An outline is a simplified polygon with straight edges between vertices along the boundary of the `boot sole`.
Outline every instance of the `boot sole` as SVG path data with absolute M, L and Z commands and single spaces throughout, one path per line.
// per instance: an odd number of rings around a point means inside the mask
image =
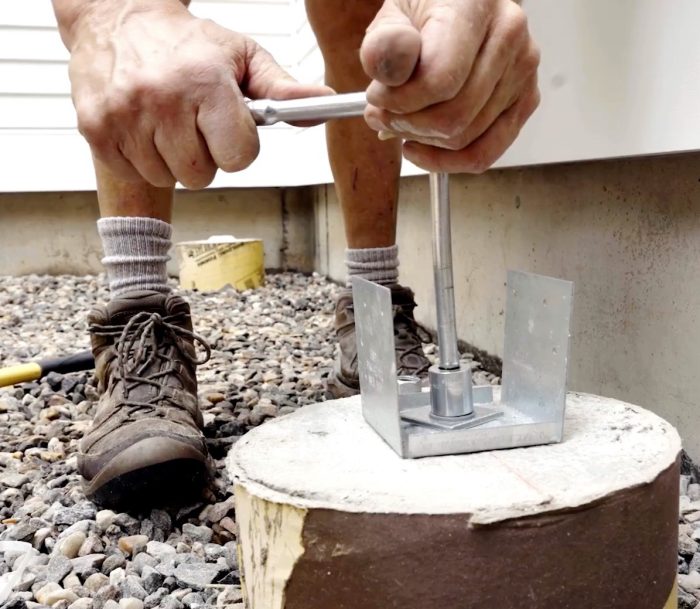
M 153 507 L 167 507 L 188 504 L 198 497 L 210 478 L 210 471 L 208 457 L 190 445 L 164 438 L 150 438 L 139 442 L 122 452 L 104 467 L 92 480 L 84 482 L 84 491 L 87 498 L 100 505 L 108 506 L 124 510 L 132 508 L 140 510 Z M 144 453 L 149 454 L 150 459 L 144 459 Z

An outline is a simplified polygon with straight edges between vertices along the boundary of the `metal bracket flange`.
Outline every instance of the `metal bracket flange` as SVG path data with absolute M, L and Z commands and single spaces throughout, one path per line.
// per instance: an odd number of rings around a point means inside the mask
M 469 418 L 446 425 L 430 416 L 430 393 L 428 387 L 412 392 L 399 392 L 395 362 L 391 294 L 389 288 L 357 278 L 352 279 L 363 417 L 400 456 L 408 458 L 472 452 L 558 442 L 562 440 L 573 298 L 573 283 L 530 273 L 510 271 L 508 275 L 502 389 L 474 386 L 474 414 Z

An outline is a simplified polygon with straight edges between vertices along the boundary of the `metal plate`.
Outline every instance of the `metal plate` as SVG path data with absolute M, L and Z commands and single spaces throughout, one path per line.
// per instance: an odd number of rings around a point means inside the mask
M 390 290 L 385 287 L 354 276 L 352 283 L 359 371 L 363 415 L 365 419 L 374 429 L 399 455 L 403 454 L 402 435 L 399 412 L 399 401 L 393 327 L 393 316 Z
M 405 435 L 404 450 L 404 457 L 411 458 L 458 454 L 545 444 L 557 442 L 561 425 L 557 422 L 534 422 L 515 409 L 496 400 L 493 406 L 503 412 L 501 417 L 472 428 L 449 430 L 432 428 L 403 422 L 403 430 Z
M 562 434 L 565 405 L 570 331 L 573 297 L 573 282 L 523 272 L 509 271 L 507 286 L 502 402 L 518 411 L 536 423 L 557 423 L 559 440 Z
M 454 420 L 438 419 L 434 418 L 431 414 L 432 408 L 430 404 L 426 406 L 401 410 L 401 417 L 404 421 L 443 430 L 469 429 L 478 426 L 495 419 L 501 417 L 503 413 L 493 408 L 479 406 L 475 406 L 472 415 L 463 417 L 450 417 Z

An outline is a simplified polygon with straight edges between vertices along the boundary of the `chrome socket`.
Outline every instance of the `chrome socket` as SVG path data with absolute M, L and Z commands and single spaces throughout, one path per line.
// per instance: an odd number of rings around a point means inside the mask
M 472 415 L 474 411 L 471 373 L 469 369 L 460 364 L 459 368 L 447 370 L 441 368 L 437 365 L 433 365 L 429 370 L 431 398 L 431 418 L 453 420 L 458 417 L 467 417 Z

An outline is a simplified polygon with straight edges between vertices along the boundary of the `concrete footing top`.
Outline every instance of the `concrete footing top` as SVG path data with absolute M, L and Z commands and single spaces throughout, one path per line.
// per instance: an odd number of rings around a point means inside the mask
M 400 459 L 363 420 L 359 397 L 326 402 L 305 407 L 295 413 L 257 428 L 236 444 L 228 459 L 228 471 L 234 481 L 268 500 L 289 503 L 296 506 L 367 512 L 444 514 L 449 513 L 470 513 L 472 524 L 482 524 L 583 505 L 625 488 L 647 483 L 675 461 L 681 447 L 679 435 L 669 423 L 645 409 L 619 401 L 586 394 L 569 394 L 563 443 L 536 447 L 411 460 Z

